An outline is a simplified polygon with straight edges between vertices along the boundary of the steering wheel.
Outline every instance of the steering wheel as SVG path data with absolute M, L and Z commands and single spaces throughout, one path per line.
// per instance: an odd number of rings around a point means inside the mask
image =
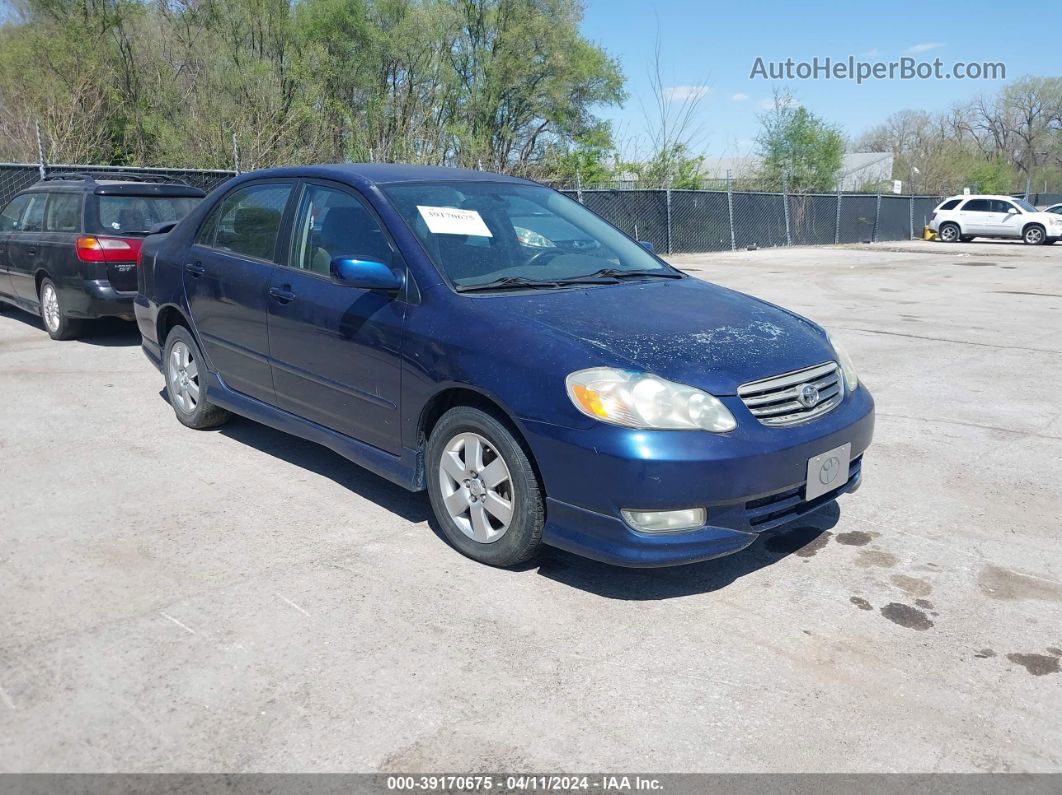
M 532 266 L 538 264 L 540 260 L 546 257 L 550 257 L 551 258 L 566 252 L 562 249 L 557 247 L 553 247 L 544 249 L 535 253 L 526 261 L 525 266 Z

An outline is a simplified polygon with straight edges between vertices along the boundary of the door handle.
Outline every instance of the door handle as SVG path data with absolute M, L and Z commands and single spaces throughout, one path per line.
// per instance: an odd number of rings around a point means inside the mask
M 288 289 L 273 287 L 268 290 L 270 296 L 277 301 L 284 304 L 289 303 L 295 299 L 295 294 Z
M 35 247 L 31 247 L 27 248 L 27 254 L 30 255 L 34 255 L 37 253 L 38 249 Z
M 206 269 L 200 262 L 195 262 L 185 264 L 185 270 L 195 278 L 197 278 L 206 273 Z

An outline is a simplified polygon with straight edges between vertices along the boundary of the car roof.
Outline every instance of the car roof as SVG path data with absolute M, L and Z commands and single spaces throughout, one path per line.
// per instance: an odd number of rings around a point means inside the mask
M 108 174 L 96 172 L 65 172 L 46 176 L 23 192 L 46 192 L 60 189 L 65 192 L 76 191 L 101 195 L 125 195 L 202 198 L 207 193 L 201 189 L 188 184 L 178 179 L 134 172 Z
M 466 181 L 499 182 L 533 185 L 539 184 L 528 180 L 503 174 L 470 169 L 402 164 L 368 163 L 343 163 L 270 168 L 241 175 L 243 179 L 274 177 L 314 177 L 339 180 L 361 185 L 382 185 L 409 182 Z
M 996 194 L 972 194 L 955 195 L 947 198 L 943 201 L 949 201 L 955 199 L 994 199 L 1008 201 L 1013 201 L 1023 198 L 1008 195 Z

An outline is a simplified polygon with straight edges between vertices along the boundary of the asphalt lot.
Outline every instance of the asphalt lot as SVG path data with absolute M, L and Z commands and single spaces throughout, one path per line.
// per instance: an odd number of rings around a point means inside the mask
M 52 343 L 34 318 L 6 308 L 0 322 L 0 771 L 79 771 L 1057 771 L 1062 769 L 1062 271 L 1062 246 L 909 243 L 833 249 L 793 249 L 674 257 L 698 275 L 781 303 L 831 327 L 850 349 L 878 404 L 877 438 L 866 457 L 861 491 L 732 558 L 672 570 L 626 571 L 555 553 L 519 572 L 489 569 L 453 553 L 429 527 L 427 497 L 407 493 L 316 446 L 241 419 L 216 432 L 193 432 L 178 424 L 161 395 L 162 379 L 141 354 L 133 325 L 106 322 L 84 342 Z

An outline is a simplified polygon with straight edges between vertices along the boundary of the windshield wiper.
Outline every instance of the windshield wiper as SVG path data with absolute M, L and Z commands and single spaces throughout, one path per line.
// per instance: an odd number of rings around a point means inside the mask
M 619 280 L 629 277 L 636 277 L 640 278 L 649 277 L 655 278 L 678 279 L 682 278 L 682 274 L 661 269 L 657 270 L 627 270 L 615 268 L 602 268 L 596 272 L 575 278 L 582 279 L 586 279 L 594 277 L 608 277 Z M 568 280 L 564 280 L 566 284 Z
M 455 290 L 459 292 L 465 292 L 502 289 L 529 289 L 552 288 L 559 286 L 558 281 L 531 280 L 525 277 L 513 276 L 508 276 L 484 283 L 456 286 Z

